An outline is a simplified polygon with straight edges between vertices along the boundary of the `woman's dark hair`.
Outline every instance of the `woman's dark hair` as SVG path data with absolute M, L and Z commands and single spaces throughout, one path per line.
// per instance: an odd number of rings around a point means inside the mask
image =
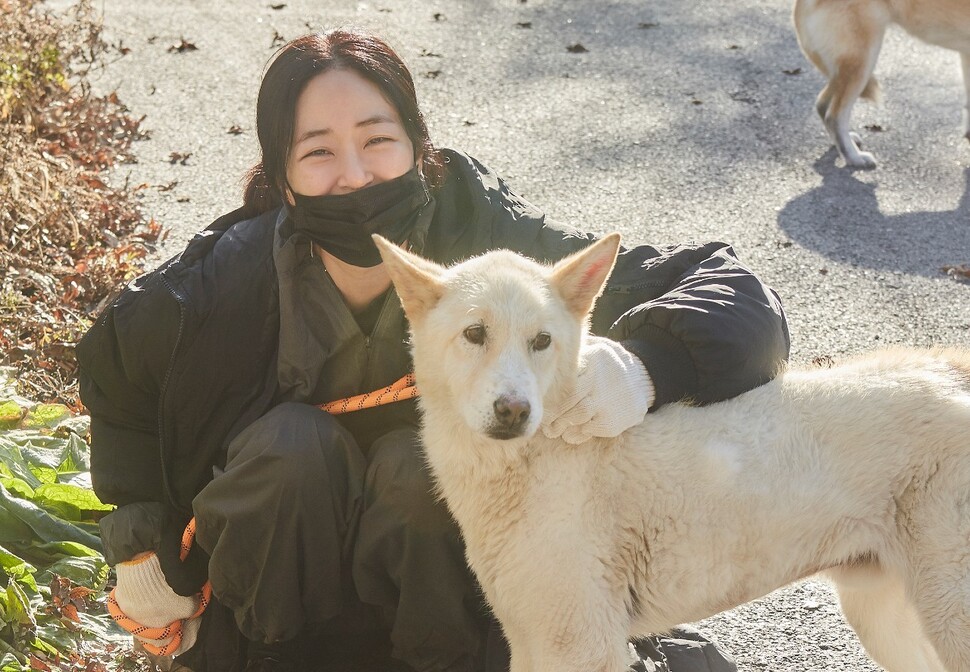
M 244 206 L 251 217 L 281 205 L 286 190 L 286 166 L 294 131 L 297 100 L 311 79 L 330 70 L 341 69 L 352 70 L 376 85 L 397 111 L 416 153 L 422 156 L 423 172 L 430 188 L 437 186 L 443 181 L 444 170 L 440 153 L 431 142 L 426 124 L 417 102 L 413 79 L 407 67 L 391 47 L 378 37 L 364 33 L 336 30 L 329 32 L 304 35 L 283 46 L 272 58 L 263 78 L 257 101 L 256 125 L 262 160 L 249 170 L 244 191 Z

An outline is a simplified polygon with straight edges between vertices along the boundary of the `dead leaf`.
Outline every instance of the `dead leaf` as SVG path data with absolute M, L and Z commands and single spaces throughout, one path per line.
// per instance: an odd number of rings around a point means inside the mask
M 184 53 L 197 50 L 199 48 L 193 43 L 188 41 L 184 38 L 180 38 L 179 42 L 172 45 L 166 50 L 171 53 Z
M 236 135 L 242 134 L 244 131 L 241 126 L 237 124 L 233 124 L 227 131 L 229 134 Z
M 798 75 L 802 74 L 802 69 L 800 68 L 794 68 L 792 69 L 786 69 L 782 70 L 783 73 L 791 76 Z
M 587 53 L 588 49 L 583 46 L 583 45 L 579 43 L 574 43 L 576 44 L 568 45 L 566 48 L 569 53 Z
M 432 71 L 426 71 L 424 74 L 425 77 L 431 79 L 435 79 L 442 74 L 442 70 L 434 70 Z
M 164 185 L 158 185 L 157 189 L 161 192 L 166 192 L 171 191 L 174 187 L 178 185 L 179 180 L 174 180 Z
M 171 152 L 169 158 L 169 162 L 172 164 L 179 163 L 182 165 L 187 165 L 188 159 L 192 156 L 192 152 Z
M 517 22 L 516 26 L 523 29 L 528 29 L 532 28 L 532 22 L 528 21 L 524 22 Z
M 272 4 L 271 3 L 270 8 L 274 10 L 280 10 L 286 7 L 286 3 L 280 3 L 278 4 Z
M 649 29 L 659 27 L 660 24 L 656 22 L 639 22 L 638 25 L 638 29 Z
M 441 54 L 433 52 L 424 48 L 422 48 L 419 55 L 423 57 L 441 58 L 442 56 Z
M 445 19 L 445 15 L 439 12 L 433 14 L 433 18 L 436 22 L 441 21 Z
M 869 124 L 864 126 L 864 128 L 872 132 L 882 132 L 886 129 L 879 124 Z

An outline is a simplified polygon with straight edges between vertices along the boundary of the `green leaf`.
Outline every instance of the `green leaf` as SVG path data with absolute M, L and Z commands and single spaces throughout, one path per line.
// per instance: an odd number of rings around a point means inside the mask
M 29 667 L 25 664 L 19 661 L 13 651 L 6 651 L 0 658 L 0 672 L 30 672 Z M 4 645 L 4 642 L 0 641 L 0 645 Z M 10 648 L 8 644 L 6 648 Z
M 29 410 L 22 422 L 22 426 L 29 429 L 34 428 L 45 428 L 52 429 L 71 417 L 71 413 L 69 408 L 60 404 L 38 404 Z
M 6 590 L 7 621 L 13 623 L 24 625 L 36 626 L 36 620 L 30 608 L 30 602 L 28 597 L 19 583 L 15 581 L 8 582 Z
M 96 590 L 103 590 L 106 584 L 111 569 L 100 555 L 96 557 L 64 557 L 39 572 L 36 578 L 43 583 L 51 580 L 55 575 L 65 577 L 75 584 Z
M 41 484 L 49 484 L 57 482 L 57 471 L 53 468 L 43 466 L 31 465 L 30 470 Z
M 113 506 L 102 504 L 92 491 L 72 485 L 60 483 L 43 484 L 34 491 L 33 501 L 62 518 L 71 521 L 79 522 L 90 518 L 92 512 L 112 510 Z
M 14 477 L 0 477 L 0 483 L 16 496 L 26 499 L 34 499 L 34 490 L 31 486 L 21 479 Z
M 19 404 L 11 400 L 0 401 L 0 429 L 11 429 L 15 428 L 19 425 L 23 412 Z
M 11 577 L 29 587 L 34 591 L 37 591 L 37 586 L 34 574 L 37 570 L 35 567 L 20 557 L 1 547 L 0 548 L 0 565 L 6 574 Z
M 96 550 L 103 552 L 103 546 L 99 538 L 75 525 L 52 515 L 34 503 L 12 496 L 0 483 L 0 507 L 4 508 L 11 514 L 30 527 L 34 533 L 42 542 L 63 541 L 74 541 L 85 545 Z
M 19 546 L 25 546 L 34 542 L 37 538 L 32 528 L 0 504 L 0 543 L 5 544 L 15 544 Z
M 24 457 L 18 445 L 12 440 L 8 438 L 9 432 L 8 436 L 0 435 L 0 461 L 2 461 L 5 467 L 5 471 L 9 471 L 12 476 L 22 479 L 32 487 L 36 487 L 41 485 L 41 481 L 36 477 L 30 469 L 30 465 Z

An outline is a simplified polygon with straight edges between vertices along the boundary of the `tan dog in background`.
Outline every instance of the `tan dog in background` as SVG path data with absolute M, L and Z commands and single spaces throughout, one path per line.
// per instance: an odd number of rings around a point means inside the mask
M 620 238 L 615 233 L 550 267 L 502 250 L 445 269 L 378 238 L 380 252 L 410 321 L 425 454 L 440 491 L 462 531 L 468 559 L 511 645 L 511 672 L 622 672 L 630 662 L 627 639 L 700 620 L 823 570 L 835 581 L 844 613 L 872 657 L 891 672 L 970 672 L 970 351 L 892 350 L 871 354 L 829 369 L 791 370 L 736 398 L 703 407 L 669 403 L 616 438 L 594 438 L 575 446 L 538 431 L 546 408 L 555 408 L 577 383 L 589 312 L 614 264 Z
M 829 80 L 816 99 L 816 109 L 847 166 L 872 169 L 876 165 L 873 154 L 859 150 L 859 137 L 850 131 L 851 112 L 857 98 L 861 97 L 875 101 L 879 101 L 880 89 L 873 72 L 887 27 L 895 23 L 922 41 L 960 52 L 967 98 L 964 114 L 964 134 L 970 140 L 970 0 L 796 0 L 793 15 L 798 42 L 805 55 Z

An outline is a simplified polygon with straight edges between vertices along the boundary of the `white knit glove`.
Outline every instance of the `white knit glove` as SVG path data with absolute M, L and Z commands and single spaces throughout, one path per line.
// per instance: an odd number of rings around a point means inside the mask
M 637 356 L 623 348 L 619 343 L 609 339 L 590 335 L 586 340 L 580 354 L 581 360 L 580 370 L 574 392 L 562 401 L 559 409 L 548 409 L 543 418 L 542 431 L 549 438 L 559 437 L 571 444 L 579 444 L 593 437 L 615 437 L 643 420 L 654 399 L 654 386 L 644 366 Z
M 124 614 L 137 623 L 150 628 L 162 628 L 182 619 L 190 619 L 198 610 L 200 599 L 198 595 L 190 597 L 177 595 L 168 584 L 155 553 L 141 554 L 132 560 L 116 564 L 117 586 L 113 592 L 114 598 Z M 185 652 L 195 643 L 201 621 L 198 617 L 181 622 L 181 642 L 177 649 L 169 654 L 174 656 Z M 156 639 L 133 633 L 136 639 L 142 643 L 162 648 L 172 641 L 173 636 Z

